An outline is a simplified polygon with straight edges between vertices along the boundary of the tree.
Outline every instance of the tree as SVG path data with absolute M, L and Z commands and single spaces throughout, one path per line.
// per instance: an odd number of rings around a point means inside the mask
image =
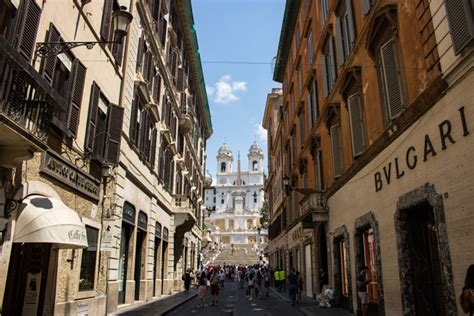
M 263 204 L 260 210 L 260 221 L 262 225 L 266 225 L 268 223 L 269 219 L 268 205 L 268 201 L 266 200 L 264 200 Z

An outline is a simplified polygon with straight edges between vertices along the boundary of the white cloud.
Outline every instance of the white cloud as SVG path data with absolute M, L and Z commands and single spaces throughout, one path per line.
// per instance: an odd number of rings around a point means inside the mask
M 247 83 L 244 81 L 232 81 L 231 75 L 224 75 L 212 86 L 207 86 L 206 89 L 208 94 L 215 102 L 225 104 L 239 100 L 239 98 L 235 92 L 239 91 L 243 92 L 247 90 Z
M 255 132 L 258 139 L 263 142 L 267 142 L 267 131 L 263 128 L 261 124 L 255 124 Z

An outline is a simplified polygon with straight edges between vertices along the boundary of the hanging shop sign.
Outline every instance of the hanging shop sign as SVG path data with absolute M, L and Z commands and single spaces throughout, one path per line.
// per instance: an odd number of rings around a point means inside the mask
M 48 151 L 42 155 L 42 159 L 40 167 L 40 172 L 44 173 L 54 178 L 64 184 L 98 201 L 99 199 L 99 181 L 93 177 L 82 171 L 68 161 L 52 151 Z
M 417 148 L 412 145 L 406 148 L 404 156 L 396 157 L 383 166 L 381 170 L 374 173 L 374 177 L 375 191 L 378 192 L 382 190 L 384 186 L 390 185 L 393 181 L 401 178 L 410 170 L 414 170 L 421 162 L 425 162 L 430 159 L 441 153 L 458 140 L 453 137 L 452 131 L 457 128 L 462 132 L 461 136 L 465 137 L 470 134 L 463 105 L 462 107 L 458 109 L 459 115 L 459 119 L 455 121 L 447 120 L 442 121 L 438 126 L 439 131 L 437 135 L 424 134 L 423 148 Z

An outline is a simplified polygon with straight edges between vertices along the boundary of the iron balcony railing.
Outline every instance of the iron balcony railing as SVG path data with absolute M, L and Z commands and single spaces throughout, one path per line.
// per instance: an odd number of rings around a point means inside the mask
M 19 132 L 28 136 L 32 136 L 43 143 L 47 143 L 48 129 L 53 116 L 53 112 L 62 113 L 66 111 L 66 102 L 47 82 L 11 45 L 4 37 L 0 36 L 0 80 L 0 114 L 2 121 L 7 121 L 20 128 Z

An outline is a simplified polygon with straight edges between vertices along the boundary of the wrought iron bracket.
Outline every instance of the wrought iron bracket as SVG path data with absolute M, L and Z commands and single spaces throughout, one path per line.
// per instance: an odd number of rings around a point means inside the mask
M 118 42 L 101 41 L 99 42 L 90 41 L 86 42 L 38 42 L 36 45 L 35 56 L 42 58 L 46 58 L 56 56 L 62 53 L 69 51 L 75 47 L 84 46 L 89 50 L 93 48 L 97 44 L 113 44 Z

